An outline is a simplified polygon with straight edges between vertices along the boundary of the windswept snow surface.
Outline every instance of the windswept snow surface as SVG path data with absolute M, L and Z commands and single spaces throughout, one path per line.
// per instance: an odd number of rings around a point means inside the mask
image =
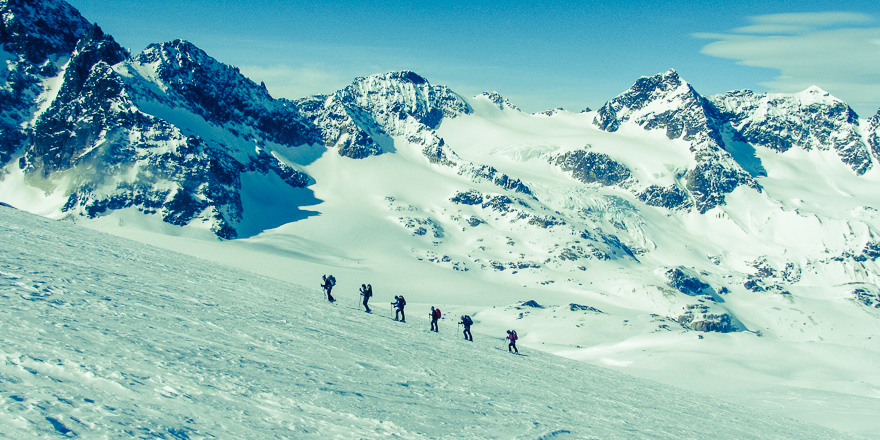
M 387 295 L 374 298 L 375 315 L 362 313 L 345 291 L 336 304 L 325 303 L 318 291 L 7 208 L 0 208 L 0 437 L 6 438 L 319 438 L 648 438 L 815 439 L 845 438 L 849 435 L 781 417 L 774 417 L 708 397 L 525 348 L 526 356 L 512 356 L 500 350 L 501 340 L 477 333 L 474 344 L 459 339 L 453 319 L 441 319 L 439 335 L 428 331 L 422 305 L 409 306 L 410 322 L 403 324 L 387 318 Z

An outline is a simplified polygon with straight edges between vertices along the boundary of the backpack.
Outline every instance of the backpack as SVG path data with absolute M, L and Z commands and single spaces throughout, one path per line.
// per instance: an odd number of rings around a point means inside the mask
M 406 305 L 406 302 L 403 296 L 399 296 L 399 307 L 401 307 L 401 308 Z
M 434 318 L 436 319 L 440 319 L 441 317 L 441 312 L 439 308 L 435 308 L 434 313 Z
M 328 279 L 329 282 L 331 287 L 335 286 L 336 281 L 334 276 L 333 275 L 329 275 L 327 279 Z
M 366 288 L 368 289 L 364 292 L 364 296 L 367 298 L 370 298 L 372 295 L 372 290 L 371 288 Z
M 511 333 L 510 338 L 513 342 L 514 341 L 518 340 L 518 337 L 514 329 L 513 331 L 512 329 Z
M 472 325 L 474 323 L 469 315 L 465 315 L 463 319 L 463 323 L 468 326 Z

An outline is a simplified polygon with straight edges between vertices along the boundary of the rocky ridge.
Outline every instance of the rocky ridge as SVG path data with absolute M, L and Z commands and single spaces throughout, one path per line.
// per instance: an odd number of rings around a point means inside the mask
M 858 115 L 846 104 L 817 87 L 812 87 L 803 92 L 791 95 L 775 94 L 757 94 L 748 90 L 729 92 L 711 99 L 720 112 L 723 123 L 730 125 L 737 139 L 782 153 L 792 148 L 824 150 L 830 148 L 837 152 L 842 162 L 851 167 L 856 174 L 863 174 L 872 167 L 870 154 L 859 133 Z
M 668 139 L 680 139 L 688 143 L 696 165 L 684 175 L 683 185 L 697 210 L 702 213 L 724 203 L 724 196 L 741 186 L 759 190 L 757 183 L 735 160 L 725 149 L 720 132 L 719 115 L 710 102 L 698 93 L 673 70 L 649 77 L 642 77 L 627 91 L 608 102 L 598 110 L 593 123 L 601 129 L 612 132 L 619 130 L 622 124 L 635 124 L 646 130 L 664 130 Z M 645 193 L 644 199 L 660 203 L 665 199 L 672 199 L 671 205 L 665 206 L 673 210 L 683 204 L 678 200 L 680 192 L 673 188 L 662 190 L 654 188 Z M 659 190 L 670 195 L 665 197 L 652 195 Z
M 113 210 L 133 208 L 145 214 L 159 215 L 165 222 L 180 226 L 202 223 L 221 239 L 238 237 L 236 227 L 243 219 L 241 196 L 241 176 L 246 173 L 273 174 L 290 187 L 303 188 L 311 181 L 308 177 L 259 147 L 242 151 L 204 139 L 144 110 L 146 102 L 190 110 L 212 124 L 246 126 L 277 145 L 300 145 L 311 134 L 262 88 L 249 81 L 235 69 L 215 61 L 189 43 L 178 41 L 163 45 L 153 45 L 135 59 L 96 25 L 91 25 L 83 31 L 64 64 L 56 73 L 61 82 L 57 90 L 43 89 L 42 96 L 48 104 L 26 132 L 31 143 L 12 150 L 22 152 L 19 164 L 27 182 L 48 192 L 61 191 L 68 200 L 60 210 L 69 215 L 80 215 L 92 218 Z M 145 64 L 151 64 L 165 96 L 149 93 L 143 77 L 129 74 Z M 42 22 L 46 18 L 5 11 L 20 21 L 27 19 Z M 69 16 L 71 29 L 80 29 L 78 14 Z M 21 108 L 34 106 L 23 99 L 19 101 Z M 22 52 L 21 57 L 34 57 L 30 52 Z
M 0 167 L 9 162 L 16 151 L 22 148 L 27 138 L 24 127 L 33 117 L 33 104 L 40 94 L 42 81 L 58 74 L 59 68 L 74 50 L 78 42 L 85 34 L 90 25 L 72 6 L 60 0 L 43 2 L 38 9 L 32 2 L 20 0 L 5 0 L 0 3 L 0 38 L 6 70 L 3 75 L 5 79 L 0 85 Z

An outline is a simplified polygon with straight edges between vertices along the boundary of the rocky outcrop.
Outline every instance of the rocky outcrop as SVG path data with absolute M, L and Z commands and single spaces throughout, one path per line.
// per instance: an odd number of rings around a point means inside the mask
M 636 194 L 637 198 L 648 205 L 662 207 L 671 210 L 687 210 L 694 206 L 687 192 L 675 184 L 665 187 L 661 187 L 657 185 L 651 185 Z
M 37 5 L 30 1 L 9 0 L 0 3 L 0 44 L 3 50 L 9 54 L 0 68 L 0 120 L 0 166 L 6 165 L 18 151 L 25 147 L 28 136 L 22 128 L 34 118 L 34 103 L 41 91 L 41 82 L 58 74 L 58 65 L 74 51 L 77 43 L 86 33 L 90 25 L 74 8 L 62 1 L 44 1 Z
M 576 179 L 584 183 L 598 183 L 605 186 L 620 185 L 631 178 L 631 172 L 626 166 L 605 154 L 586 150 L 576 150 L 555 157 L 550 161 L 564 171 L 569 173 Z
M 858 115 L 846 104 L 815 86 L 800 93 L 794 94 L 757 94 L 748 90 L 729 92 L 711 99 L 721 113 L 722 120 L 734 128 L 741 139 L 753 145 L 770 149 L 782 153 L 794 148 L 810 151 L 833 149 L 844 163 L 848 165 L 856 174 L 864 174 L 872 165 L 869 151 L 859 133 Z
M 111 67 L 127 58 L 128 54 L 110 37 L 104 34 L 98 26 L 92 26 L 78 44 L 63 75 L 63 82 L 55 99 L 46 111 L 40 115 L 33 127 L 33 141 L 24 158 L 28 172 L 41 174 L 44 178 L 55 172 L 71 168 L 102 141 L 118 134 L 117 128 L 143 127 L 145 122 L 138 113 L 130 113 L 121 109 L 129 110 L 133 107 L 125 96 L 124 83 Z M 122 157 L 111 158 L 111 164 L 127 160 Z
M 667 283 L 678 291 L 690 296 L 697 296 L 706 294 L 706 290 L 710 289 L 710 285 L 700 280 L 693 272 L 682 267 L 677 267 L 668 270 L 664 273 Z
M 599 314 L 606 314 L 600 310 L 590 306 L 576 304 L 571 302 L 568 307 L 570 311 L 581 311 L 594 313 Z
M 867 121 L 866 132 L 866 140 L 869 147 L 875 158 L 880 162 L 880 109 L 876 114 Z
M 676 321 L 681 324 L 696 331 L 727 333 L 741 330 L 735 324 L 734 318 L 728 313 L 713 313 L 708 305 L 700 304 L 692 304 L 685 306 L 683 313 L 677 317 Z
M 500 110 L 510 110 L 520 112 L 521 110 L 507 99 L 502 96 L 498 93 L 493 91 L 494 92 L 484 92 L 474 98 L 477 99 L 483 99 L 487 100 L 496 106 Z
M 880 294 L 875 286 L 865 286 L 853 290 L 852 294 L 855 300 L 867 307 L 874 308 L 880 308 Z
M 41 65 L 50 58 L 68 56 L 91 25 L 77 10 L 64 1 L 58 0 L 43 0 L 38 3 L 26 0 L 7 0 L 0 3 L 0 14 L 3 18 L 0 22 L 0 41 L 7 52 L 19 55 L 26 62 L 35 65 Z

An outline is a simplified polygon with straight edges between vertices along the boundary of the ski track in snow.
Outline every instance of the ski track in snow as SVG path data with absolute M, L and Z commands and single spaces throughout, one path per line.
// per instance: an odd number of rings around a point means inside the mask
M 6 208 L 0 208 L 0 437 L 7 438 L 282 438 L 652 438 L 822 438 L 849 438 L 844 434 L 783 418 L 769 416 L 707 397 L 544 353 L 527 351 L 528 357 L 507 355 L 491 348 L 502 347 L 503 341 L 478 334 L 473 344 L 461 340 L 451 319 L 441 319 L 440 334 L 429 333 L 426 322 L 413 316 L 407 324 L 379 318 L 386 312 L 380 299 L 374 300 L 374 316 L 345 305 L 322 302 L 322 293 L 261 276 Z

